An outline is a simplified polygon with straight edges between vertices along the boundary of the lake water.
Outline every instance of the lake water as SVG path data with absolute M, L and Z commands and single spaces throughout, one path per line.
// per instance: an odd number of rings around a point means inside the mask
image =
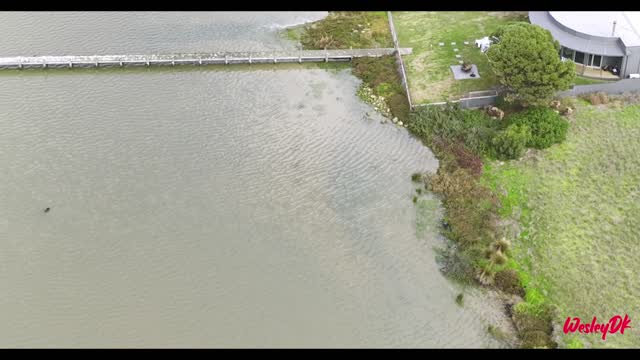
M 0 278 L 0 347 L 473 347 L 500 346 L 486 332 L 487 325 L 505 321 L 496 301 L 477 290 L 466 293 L 464 308 L 454 304 L 460 288 L 441 276 L 432 248 L 440 243 L 435 225 L 439 217 L 437 200 L 425 233 L 417 233 L 411 174 L 416 171 L 436 171 L 438 164 L 432 153 L 404 130 L 365 115 L 373 110 L 354 95 L 359 82 L 347 69 L 330 71 L 294 65 L 260 67 L 3 71 L 0 75 Z M 292 48 L 296 45 L 278 35 L 280 27 L 322 18 L 327 13 L 32 13 L 0 12 L 0 56 L 33 55 L 160 53 L 191 51 L 241 51 Z

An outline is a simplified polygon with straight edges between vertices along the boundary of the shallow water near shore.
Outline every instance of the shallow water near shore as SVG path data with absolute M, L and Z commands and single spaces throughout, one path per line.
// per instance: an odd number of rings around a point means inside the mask
M 286 70 L 264 67 L 224 70 L 206 68 L 106 70 L 63 70 L 2 73 L 0 92 L 0 165 L 5 170 L 1 176 L 0 251 L 0 347 L 500 347 L 487 333 L 487 326 L 505 321 L 498 301 L 477 289 L 466 292 L 463 308 L 454 303 L 460 289 L 441 275 L 432 249 L 441 243 L 434 225 L 416 234 L 416 209 L 411 200 L 416 188 L 409 176 L 416 171 L 436 171 L 438 163 L 431 152 L 403 129 L 365 116 L 373 110 L 355 96 L 359 81 L 346 69 L 326 70 L 289 66 Z M 276 33 L 279 27 L 321 17 L 324 13 L 186 13 L 0 13 L 0 30 L 9 35 L 0 40 L 0 55 L 134 53 L 232 50 L 243 51 L 296 47 Z M 434 199 L 433 223 L 437 223 L 439 202 Z M 105 31 L 117 27 L 116 36 Z

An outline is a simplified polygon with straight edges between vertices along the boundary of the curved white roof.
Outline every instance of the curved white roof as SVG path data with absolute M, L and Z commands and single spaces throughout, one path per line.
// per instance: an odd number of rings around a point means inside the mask
M 578 32 L 592 36 L 620 38 L 627 47 L 634 46 L 640 46 L 640 11 L 622 11 L 600 12 L 593 11 L 587 12 L 578 12 L 550 11 L 549 14 L 557 21 L 563 25 Z M 614 21 L 616 20 L 615 31 L 612 35 Z

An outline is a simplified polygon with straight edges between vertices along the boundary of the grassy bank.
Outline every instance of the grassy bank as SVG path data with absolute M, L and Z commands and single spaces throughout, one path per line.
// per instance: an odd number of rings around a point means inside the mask
M 285 30 L 290 39 L 298 42 L 303 49 L 333 49 L 364 48 L 393 47 L 393 45 L 386 12 L 330 12 L 327 17 L 319 21 Z M 409 105 L 401 81 L 394 56 L 386 56 L 378 58 L 362 58 L 354 59 L 352 63 L 353 74 L 364 81 L 357 93 L 363 101 L 372 105 L 378 111 L 389 118 L 407 123 L 409 116 Z
M 475 40 L 489 35 L 499 27 L 514 21 L 527 21 L 526 12 L 509 12 L 440 11 L 436 12 L 394 12 L 393 15 L 400 46 L 413 48 L 413 53 L 404 57 L 407 69 L 407 73 L 412 99 L 415 104 L 453 100 L 468 92 L 490 89 L 497 85 L 497 81 L 489 65 L 486 57 L 474 44 Z M 465 60 L 477 65 L 481 78 L 455 81 L 449 66 L 458 64 L 458 60 Z M 459 59 L 454 55 L 462 55 Z M 444 47 L 438 44 L 444 42 Z M 450 45 L 453 41 L 457 45 Z M 466 40 L 469 44 L 465 45 Z
M 423 180 L 427 189 L 441 196 L 445 211 L 442 231 L 456 249 L 444 253 L 447 276 L 462 281 L 474 280 L 483 285 L 500 290 L 505 296 L 506 306 L 518 332 L 520 343 L 523 347 L 555 347 L 552 324 L 553 308 L 545 301 L 542 290 L 533 286 L 527 272 L 521 270 L 532 261 L 529 257 L 515 257 L 513 245 L 521 235 L 521 227 L 519 222 L 527 219 L 528 210 L 523 189 L 528 186 L 527 179 L 506 171 L 502 176 L 511 178 L 510 186 L 505 189 L 497 187 L 492 169 L 506 162 L 495 160 L 505 158 L 521 158 L 526 148 L 551 148 L 564 140 L 569 123 L 551 108 L 532 108 L 512 113 L 503 119 L 491 118 L 484 111 L 460 109 L 457 105 L 420 107 L 413 114 L 408 129 L 434 151 L 440 161 L 440 167 L 435 175 L 424 175 Z M 516 219 L 510 216 L 518 213 Z
M 599 84 L 609 82 L 605 80 L 592 79 L 578 75 L 576 75 L 574 85 L 582 85 Z
M 344 12 L 330 12 L 327 17 L 319 21 L 287 29 L 287 35 L 289 39 L 299 42 L 304 49 L 347 49 L 351 47 L 356 48 L 385 48 L 394 47 L 389 30 L 386 12 L 364 12 L 346 11 Z
M 535 313 L 546 304 L 555 309 L 554 323 L 560 327 L 567 316 L 590 320 L 594 315 L 603 322 L 618 314 L 640 314 L 640 288 L 637 277 L 640 272 L 640 264 L 637 260 L 640 253 L 640 177 L 640 105 L 610 105 L 592 106 L 582 102 L 578 107 L 566 142 L 517 161 L 501 164 L 493 162 L 486 166 L 483 180 L 498 196 L 502 204 L 500 215 L 521 224 L 521 234 L 514 243 L 512 252 L 514 258 L 508 266 L 517 270 L 526 289 L 526 302 L 521 305 L 521 311 Z M 636 347 L 640 345 L 640 338 L 633 332 L 608 336 L 606 342 L 595 334 L 571 335 L 567 336 L 558 331 L 562 345 L 577 348 L 581 342 L 591 347 Z

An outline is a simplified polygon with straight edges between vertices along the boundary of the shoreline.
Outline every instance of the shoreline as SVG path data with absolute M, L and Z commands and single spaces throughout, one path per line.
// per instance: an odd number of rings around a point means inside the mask
M 362 80 L 362 86 L 358 89 L 357 94 L 361 100 L 374 106 L 374 110 L 380 112 L 391 119 L 396 125 L 407 127 L 410 134 L 420 139 L 411 128 L 412 119 L 415 111 L 410 109 L 398 71 L 395 57 L 390 55 L 389 59 L 382 58 L 359 61 L 354 60 L 351 64 L 352 71 L 355 76 Z M 478 283 L 474 277 L 469 277 L 461 281 L 466 285 L 470 285 L 491 292 L 502 304 L 510 329 L 506 329 L 502 326 L 489 325 L 486 330 L 495 340 L 512 348 L 518 347 L 520 340 L 518 326 L 511 313 L 513 308 L 518 301 L 511 295 L 494 286 L 484 286 Z M 313 41 L 305 31 L 313 27 L 313 23 L 295 27 L 295 29 L 286 29 L 282 30 L 289 39 L 298 42 L 298 46 L 304 49 L 313 49 Z M 438 172 L 447 170 L 446 164 L 451 155 L 437 147 L 431 146 L 421 139 L 424 145 L 432 151 L 440 163 Z M 446 249 L 440 249 L 444 254 L 454 248 L 453 258 L 457 258 L 459 256 L 456 242 L 447 234 L 440 231 L 448 244 Z M 422 182 L 423 188 L 415 189 L 418 194 L 413 199 L 415 205 L 422 191 L 429 191 L 429 186 L 427 182 Z M 447 197 L 436 191 L 431 192 L 440 198 L 446 211 Z M 459 279 L 452 278 L 446 269 L 442 273 L 452 281 L 460 283 Z M 328 17 L 314 23 L 332 21 L 332 11 Z M 384 20 L 387 24 L 387 32 L 391 39 L 391 31 L 388 27 L 388 19 L 385 14 Z M 463 294 L 461 293 L 455 301 L 462 302 Z M 379 80 L 379 74 L 386 73 L 383 81 Z M 395 96 L 396 103 L 388 101 Z M 398 96 L 402 97 L 405 101 L 398 101 Z M 451 263 L 452 259 L 447 257 L 446 262 Z M 390 87 L 392 91 L 384 93 Z M 364 43 L 368 48 L 372 45 Z M 384 104 L 388 106 L 385 110 Z

